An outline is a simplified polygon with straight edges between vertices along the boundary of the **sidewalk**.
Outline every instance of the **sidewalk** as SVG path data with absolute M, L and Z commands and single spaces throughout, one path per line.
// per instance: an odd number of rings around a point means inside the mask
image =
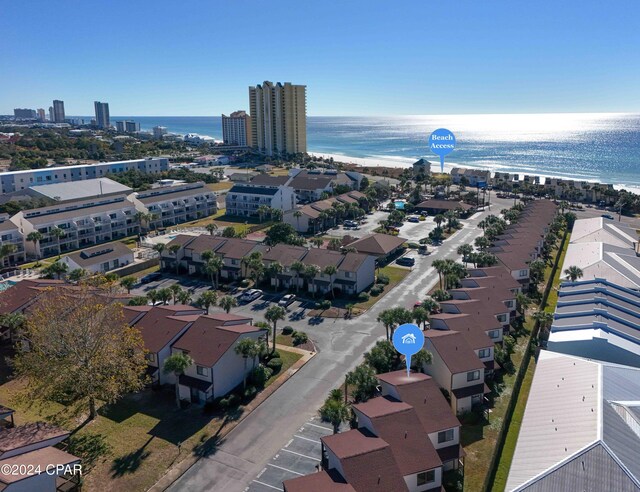
M 226 427 L 220 431 L 219 436 L 220 439 L 224 438 L 254 410 L 270 396 L 312 358 L 316 353 L 294 347 L 276 344 L 277 350 L 283 350 L 301 354 L 301 358 L 289 368 L 286 372 L 281 375 L 270 385 L 256 396 L 250 403 L 243 407 L 242 414 L 238 419 L 233 421 Z M 160 492 L 167 489 L 202 457 L 201 456 L 189 455 L 183 460 L 168 470 L 149 490 L 149 492 Z

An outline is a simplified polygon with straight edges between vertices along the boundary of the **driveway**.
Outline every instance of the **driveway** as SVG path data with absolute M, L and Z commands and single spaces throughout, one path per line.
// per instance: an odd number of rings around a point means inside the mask
M 438 282 L 438 276 L 431 265 L 434 259 L 457 258 L 456 249 L 462 244 L 472 243 L 482 232 L 477 223 L 490 213 L 496 213 L 512 204 L 510 200 L 495 199 L 491 210 L 478 213 L 468 220 L 463 221 L 464 227 L 440 246 L 429 256 L 419 258 L 412 270 L 403 282 L 366 312 L 356 319 L 325 319 L 317 325 L 309 324 L 309 320 L 299 321 L 319 349 L 319 353 L 312 359 L 230 433 L 216 450 L 196 463 L 169 488 L 174 491 L 212 490 L 230 492 L 242 492 L 249 485 L 301 427 L 317 414 L 317 409 L 321 406 L 329 391 L 343 382 L 345 374 L 361 362 L 363 353 L 368 350 L 385 334 L 385 330 L 376 320 L 378 313 L 385 309 L 397 306 L 412 306 L 414 301 L 423 297 Z

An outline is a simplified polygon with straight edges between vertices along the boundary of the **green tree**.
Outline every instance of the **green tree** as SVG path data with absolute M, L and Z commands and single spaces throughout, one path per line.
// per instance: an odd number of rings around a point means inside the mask
M 411 357 L 411 368 L 419 372 L 424 372 L 424 365 L 429 365 L 432 361 L 432 355 L 430 352 L 423 348 Z
M 309 242 L 311 243 L 311 245 L 317 247 L 315 248 L 319 248 L 324 244 L 324 240 L 323 239 L 318 237 L 313 237 L 315 238 L 311 238 Z
M 364 402 L 375 395 L 378 382 L 375 371 L 372 367 L 365 363 L 362 363 L 356 367 L 353 371 L 348 373 L 346 377 L 346 382 L 353 387 L 351 394 L 356 403 Z
M 32 231 L 26 236 L 26 240 L 31 242 L 34 244 L 34 248 L 36 252 L 36 259 L 40 259 L 38 244 L 43 238 L 44 236 L 38 231 Z
M 465 264 L 465 267 L 469 262 L 469 258 L 470 256 L 473 252 L 473 247 L 469 244 L 464 244 L 460 246 L 459 246 L 457 250 L 457 254 L 462 256 L 462 260 Z
M 84 279 L 89 275 L 89 272 L 83 268 L 77 268 L 75 269 L 70 271 L 67 277 L 68 277 L 69 281 L 74 282 L 79 282 Z
M 264 316 L 267 321 L 272 324 L 273 333 L 272 340 L 272 352 L 275 352 L 276 348 L 276 336 L 277 322 L 280 320 L 284 320 L 286 315 L 286 311 L 283 307 L 275 305 L 271 305 L 267 310 Z
M 148 300 L 147 296 L 136 296 L 132 298 L 131 298 L 127 304 L 130 306 L 143 306 L 147 305 L 148 301 Z
M 180 401 L 179 382 L 179 378 L 186 370 L 189 367 L 194 363 L 193 359 L 187 354 L 180 352 L 171 355 L 165 359 L 163 369 L 164 374 L 173 374 L 175 379 L 175 390 L 176 404 L 178 409 L 181 409 Z
M 210 235 L 214 235 L 215 231 L 218 230 L 218 226 L 213 222 L 209 223 L 205 226 L 205 227 L 207 231 L 208 231 Z
M 272 261 L 266 268 L 266 272 L 271 279 L 275 279 L 275 285 L 277 291 L 280 285 L 279 277 L 278 276 L 282 273 L 284 269 L 282 264 L 277 261 Z
M 300 210 L 296 210 L 293 212 L 293 216 L 296 220 L 297 227 L 296 228 L 299 232 L 300 228 L 299 220 L 302 215 L 303 215 L 301 211 Z
M 564 274 L 573 282 L 583 277 L 583 270 L 578 267 L 573 265 L 568 267 L 568 268 L 564 270 Z
M 25 323 L 26 319 L 24 315 L 20 313 L 7 313 L 0 315 L 0 326 L 9 329 L 9 334 L 11 340 L 18 334 Z
M 213 255 L 207 260 L 204 267 L 204 271 L 211 277 L 212 285 L 216 290 L 218 288 L 218 284 L 219 274 L 224 264 L 223 259 L 218 255 Z M 215 278 L 215 283 L 213 282 Z
M 177 299 L 179 295 L 183 290 L 180 285 L 176 283 L 168 287 L 172 294 L 173 304 L 175 305 Z
M 416 307 L 413 311 L 414 320 L 418 326 L 422 325 L 422 329 L 424 330 L 426 329 L 426 325 L 430 318 L 430 314 L 425 308 L 421 307 Z
M 350 417 L 349 407 L 340 399 L 335 399 L 330 397 L 326 399 L 323 405 L 319 410 L 319 414 L 322 420 L 331 424 L 333 428 L 333 434 L 337 434 L 342 423 L 348 421 Z
M 220 307 L 227 313 L 229 313 L 232 308 L 238 306 L 237 301 L 235 297 L 229 295 L 225 295 L 220 299 L 219 303 L 219 307 Z
M 182 246 L 178 244 L 174 244 L 169 246 L 169 252 L 174 255 L 175 259 L 176 269 L 176 275 L 179 275 L 179 267 L 178 254 Z
M 58 227 L 52 227 L 50 231 L 51 235 L 56 238 L 57 244 L 58 256 L 60 259 L 61 255 L 61 251 L 60 240 L 66 235 L 63 229 L 62 229 Z
M 525 312 L 527 308 L 531 305 L 532 301 L 528 296 L 522 293 L 518 292 L 516 295 L 516 300 L 517 308 L 520 313 L 524 315 Z
M 323 272 L 324 274 L 329 276 L 329 280 L 330 284 L 329 288 L 333 298 L 335 299 L 334 286 L 335 276 L 337 272 L 337 267 L 333 265 L 328 265 L 324 268 Z
M 190 292 L 187 290 L 181 290 L 177 295 L 178 302 L 183 305 L 188 305 L 191 301 L 192 297 Z
M 59 288 L 45 293 L 39 298 L 37 306 L 27 319 L 24 336 L 29 344 L 29 350 L 18 351 L 13 362 L 16 376 L 27 378 L 26 396 L 32 401 L 59 401 L 63 396 L 66 402 L 89 408 L 89 419 L 95 418 L 97 401 L 113 403 L 125 395 L 143 388 L 145 371 L 147 366 L 144 355 L 144 345 L 139 330 L 130 327 L 125 320 L 121 303 L 106 302 L 103 293 L 87 289 L 82 290 Z
M 202 293 L 198 298 L 196 302 L 198 306 L 202 307 L 206 310 L 206 314 L 209 314 L 209 308 L 216 305 L 217 301 L 218 301 L 218 297 L 216 292 L 211 290 L 207 290 Z
M 235 354 L 242 356 L 244 360 L 243 383 L 243 388 L 246 389 L 247 361 L 250 357 L 253 361 L 258 354 L 259 349 L 258 345 L 256 341 L 250 338 L 243 338 L 238 342 L 234 348 Z
M 364 357 L 365 362 L 373 368 L 377 374 L 379 374 L 391 372 L 400 368 L 399 363 L 400 361 L 399 354 L 391 342 L 387 340 L 382 340 L 377 342 L 373 348 L 369 352 L 365 352 Z
M 16 246 L 12 244 L 3 244 L 0 248 L 0 265 L 4 266 L 5 262 L 5 258 L 10 257 L 10 255 L 14 253 L 16 250 Z M 11 261 L 9 261 L 10 265 Z
M 306 267 L 301 261 L 297 260 L 291 264 L 290 270 L 291 269 L 296 274 L 295 276 L 295 280 L 296 292 L 298 292 L 299 288 L 299 280 L 301 276 L 303 276 Z
M 308 279 L 308 283 L 314 287 L 313 293 L 314 298 L 316 294 L 315 283 L 315 278 L 321 271 L 320 267 L 316 265 L 306 265 L 304 272 L 304 276 Z
M 137 280 L 135 277 L 131 276 L 126 276 L 120 280 L 120 285 L 127 290 L 127 293 L 130 293 L 132 288 L 136 284 Z

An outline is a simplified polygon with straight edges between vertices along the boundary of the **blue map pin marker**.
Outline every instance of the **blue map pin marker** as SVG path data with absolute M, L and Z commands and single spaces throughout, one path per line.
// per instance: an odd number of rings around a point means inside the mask
M 406 359 L 407 375 L 410 376 L 411 356 L 413 355 L 422 349 L 424 344 L 424 336 L 420 328 L 414 324 L 403 324 L 396 329 L 393 336 L 393 344 L 397 351 L 404 355 Z
M 456 140 L 454 134 L 450 131 L 441 127 L 430 134 L 429 141 L 430 151 L 440 156 L 441 172 L 444 172 L 444 157 L 455 149 Z

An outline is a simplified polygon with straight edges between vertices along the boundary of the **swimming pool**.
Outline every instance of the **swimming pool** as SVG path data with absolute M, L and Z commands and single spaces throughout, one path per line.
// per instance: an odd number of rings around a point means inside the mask
M 405 202 L 403 201 L 395 201 L 394 204 L 396 209 L 399 210 L 403 210 L 405 206 Z
M 9 280 L 4 281 L 0 282 L 0 292 L 2 292 L 6 290 L 17 283 L 17 282 Z

